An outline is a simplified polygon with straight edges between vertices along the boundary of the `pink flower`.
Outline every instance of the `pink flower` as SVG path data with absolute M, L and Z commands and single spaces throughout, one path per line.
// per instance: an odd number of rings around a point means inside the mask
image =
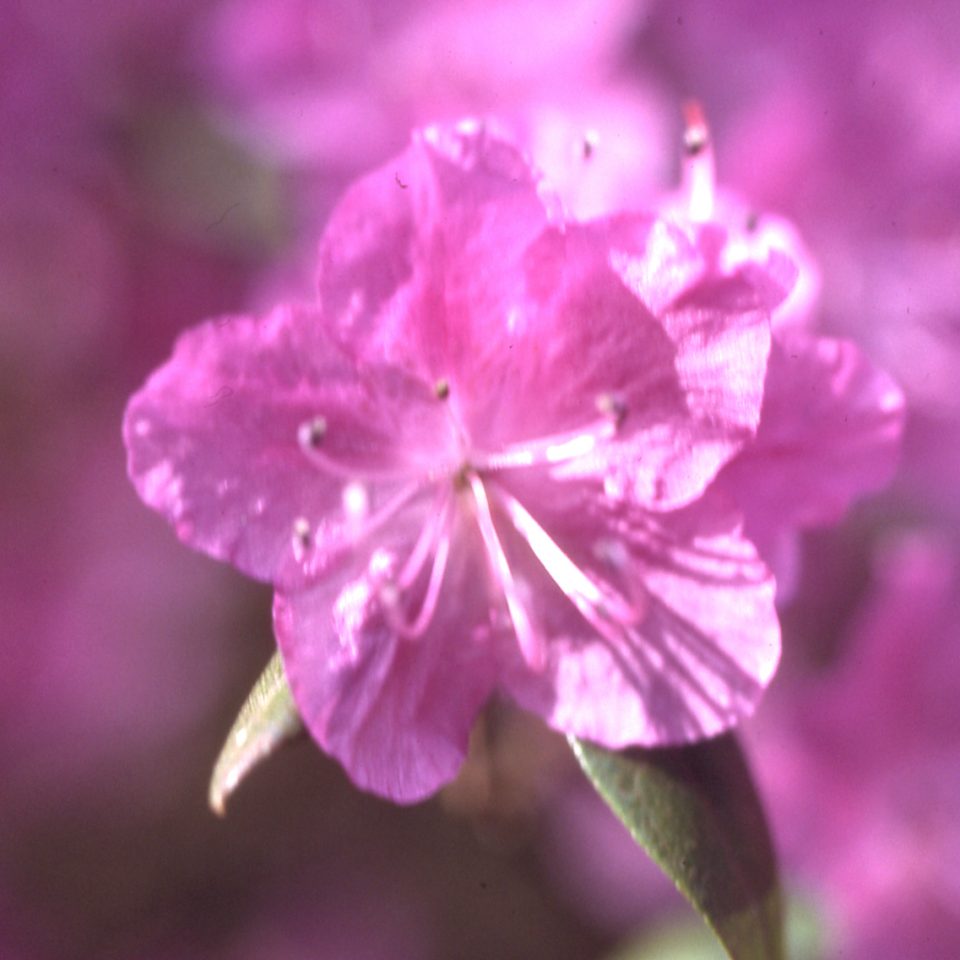
M 839 652 L 829 671 L 784 673 L 778 695 L 748 732 L 787 866 L 807 884 L 816 887 L 837 915 L 839 943 L 832 955 L 856 958 L 916 958 L 957 956 L 960 949 L 957 865 L 960 848 L 960 740 L 960 700 L 957 696 L 960 673 L 958 557 L 955 545 L 938 533 L 920 527 L 891 536 L 875 553 L 872 583 L 852 625 L 838 641 Z
M 745 531 L 778 575 L 778 596 L 783 601 L 791 594 L 796 534 L 800 528 L 836 523 L 856 498 L 884 486 L 894 474 L 904 419 L 904 397 L 898 385 L 882 370 L 873 365 L 853 341 L 817 335 L 816 310 L 820 285 L 819 270 L 791 222 L 780 217 L 754 213 L 738 198 L 716 191 L 712 142 L 698 104 L 689 104 L 685 137 L 689 148 L 684 163 L 682 189 L 663 203 L 666 213 L 706 223 L 713 221 L 727 225 L 726 243 L 713 252 L 720 269 L 731 270 L 735 265 L 786 255 L 798 270 L 796 284 L 772 313 L 772 340 L 759 427 L 755 439 L 721 471 L 716 487 L 732 498 L 744 512 Z
M 283 166 L 306 166 L 327 175 L 383 158 L 414 123 L 460 116 L 465 109 L 520 120 L 538 112 L 544 105 L 581 99 L 585 88 L 604 86 L 616 69 L 619 52 L 646 5 L 633 0 L 357 0 L 349 5 L 331 0 L 276 0 L 267 7 L 255 0 L 227 0 L 214 6 L 196 34 L 196 65 L 230 124 L 255 150 L 264 151 Z
M 469 729 L 481 705 L 498 690 L 560 729 L 610 745 L 682 743 L 718 733 L 751 712 L 775 668 L 780 647 L 771 576 L 741 532 L 736 511 L 707 485 L 755 433 L 771 336 L 769 318 L 793 277 L 783 257 L 722 266 L 723 229 L 639 214 L 565 223 L 516 149 L 474 125 L 420 132 L 406 153 L 356 184 L 337 207 L 322 242 L 319 303 L 279 307 L 266 317 L 223 317 L 189 332 L 129 404 L 124 425 L 131 476 L 144 500 L 167 517 L 185 542 L 276 585 L 274 625 L 294 697 L 308 729 L 362 787 L 404 802 L 420 799 L 454 776 L 464 756 Z

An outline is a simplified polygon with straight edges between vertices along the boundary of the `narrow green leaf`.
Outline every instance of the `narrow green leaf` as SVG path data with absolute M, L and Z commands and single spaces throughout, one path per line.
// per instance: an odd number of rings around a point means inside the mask
M 250 693 L 231 729 L 213 770 L 208 797 L 210 807 L 219 816 L 224 816 L 228 799 L 251 770 L 276 751 L 278 747 L 301 732 L 303 728 L 284 674 L 281 658 L 277 652 L 271 659 Z
M 589 779 L 636 840 L 668 876 L 714 932 L 732 960 L 780 960 L 784 959 L 782 909 L 773 845 L 763 809 L 746 762 L 735 736 L 730 733 L 717 739 L 685 747 L 614 752 L 572 737 L 568 738 L 574 753 Z
M 724 960 L 726 953 L 718 941 L 705 926 L 692 918 L 674 918 L 660 925 L 645 929 L 635 938 L 620 945 L 606 960 Z M 788 956 L 793 960 L 820 960 L 838 955 L 832 944 L 828 920 L 814 903 L 795 895 L 786 901 L 785 936 Z

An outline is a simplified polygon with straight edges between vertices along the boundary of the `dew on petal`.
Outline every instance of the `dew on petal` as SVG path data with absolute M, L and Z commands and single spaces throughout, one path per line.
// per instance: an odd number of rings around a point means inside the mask
M 368 517 L 370 504 L 367 488 L 361 482 L 353 481 L 345 485 L 342 496 L 343 509 L 349 523 L 354 524 L 362 523 Z
M 600 560 L 619 570 L 625 569 L 629 563 L 630 557 L 627 547 L 621 540 L 610 538 L 597 540 L 593 548 L 594 555 Z
M 605 497 L 614 502 L 621 502 L 626 499 L 629 491 L 629 485 L 627 477 L 621 473 L 617 472 L 611 472 L 604 476 L 603 483 L 603 489 Z
M 389 577 L 391 572 L 395 565 L 395 558 L 389 551 L 383 548 L 376 548 L 371 556 L 368 567 L 369 572 L 375 580 L 381 580 Z
M 157 503 L 164 502 L 168 503 L 171 515 L 178 519 L 183 509 L 182 493 L 183 483 L 182 477 L 176 473 L 171 460 L 162 460 L 147 472 L 144 476 L 142 484 L 144 498 L 150 503 Z

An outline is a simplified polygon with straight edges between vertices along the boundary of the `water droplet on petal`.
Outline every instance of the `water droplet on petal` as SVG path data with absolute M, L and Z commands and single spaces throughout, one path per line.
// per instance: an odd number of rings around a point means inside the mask
M 389 551 L 383 548 L 377 548 L 371 556 L 368 566 L 368 572 L 375 579 L 387 578 L 395 566 L 395 558 Z
M 605 476 L 603 482 L 604 493 L 607 498 L 617 502 L 621 502 L 626 498 L 627 488 L 626 479 L 622 474 L 616 473 Z
M 597 558 L 620 570 L 625 570 L 629 562 L 629 553 L 624 543 L 618 539 L 610 538 L 605 538 L 597 541 L 594 546 L 594 553 Z
M 354 481 L 347 484 L 342 490 L 342 505 L 347 518 L 350 523 L 361 523 L 366 519 L 369 513 L 369 495 L 365 486 L 358 482 Z

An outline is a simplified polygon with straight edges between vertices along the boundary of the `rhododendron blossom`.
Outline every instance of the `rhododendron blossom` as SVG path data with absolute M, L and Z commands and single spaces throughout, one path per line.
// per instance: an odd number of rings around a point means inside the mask
M 566 220 L 517 149 L 475 124 L 420 131 L 404 154 L 354 185 L 335 210 L 321 244 L 319 298 L 313 305 L 281 305 L 266 317 L 221 317 L 181 336 L 172 357 L 130 401 L 125 421 L 130 473 L 143 499 L 167 517 L 185 542 L 275 585 L 274 626 L 295 701 L 308 730 L 360 786 L 401 801 L 421 799 L 457 774 L 476 712 L 496 692 L 543 716 L 553 727 L 612 746 L 674 744 L 718 734 L 751 712 L 773 672 L 780 652 L 773 578 L 743 535 L 731 499 L 710 483 L 752 438 L 759 422 L 771 335 L 769 316 L 789 291 L 795 271 L 785 256 L 723 258 L 729 238 L 721 226 L 652 214 L 622 214 L 583 223 Z
M 771 312 L 772 338 L 760 422 L 756 437 L 719 475 L 716 486 L 730 496 L 744 512 L 744 530 L 778 575 L 778 597 L 785 600 L 791 592 L 796 534 L 799 528 L 837 522 L 853 500 L 888 483 L 896 463 L 904 416 L 904 397 L 897 383 L 868 360 L 853 341 L 817 335 L 817 305 L 820 281 L 818 268 L 792 223 L 780 217 L 752 212 L 741 200 L 716 190 L 712 141 L 698 104 L 688 104 L 683 188 L 661 205 L 665 213 L 700 222 L 719 221 L 727 226 L 726 242 L 715 254 L 723 270 L 785 252 L 797 269 L 797 279 L 787 297 Z

